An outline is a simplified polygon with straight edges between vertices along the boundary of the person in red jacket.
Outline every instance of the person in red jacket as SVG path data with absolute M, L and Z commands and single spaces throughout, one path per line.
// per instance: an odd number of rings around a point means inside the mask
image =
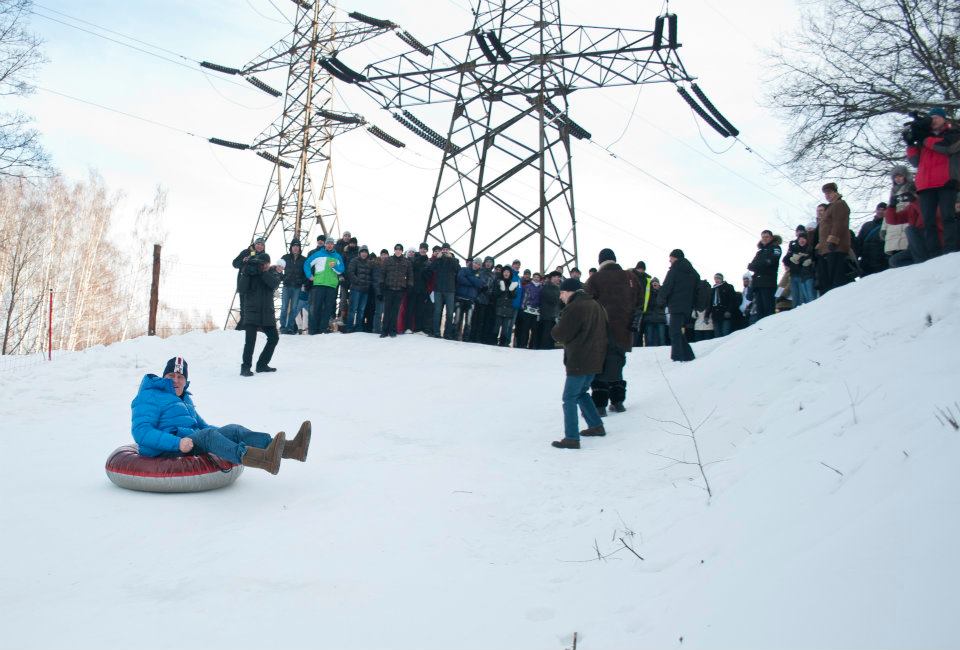
M 943 224 L 943 241 L 942 252 L 952 252 L 957 250 L 957 219 L 954 207 L 960 187 L 960 130 L 946 119 L 944 108 L 934 108 L 929 111 L 931 122 L 931 133 L 920 142 L 911 144 L 907 151 L 908 160 L 918 168 L 915 183 L 918 194 L 919 208 L 926 225 L 923 232 L 927 255 L 931 257 L 941 254 L 941 249 L 935 226 L 938 207 Z

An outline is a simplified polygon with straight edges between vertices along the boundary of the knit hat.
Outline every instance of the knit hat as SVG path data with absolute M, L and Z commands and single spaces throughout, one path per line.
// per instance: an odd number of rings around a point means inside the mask
M 616 261 L 616 257 L 614 251 L 608 248 L 605 248 L 600 251 L 598 261 L 599 264 L 602 264 L 607 261 Z
M 383 248 L 380 252 L 381 256 L 383 254 L 389 254 L 389 252 L 387 249 Z
M 429 247 L 428 243 L 424 242 L 419 245 L 419 249 L 421 250 L 425 249 L 429 249 Z
M 254 239 L 254 244 L 265 244 L 265 239 L 262 237 L 258 237 Z
M 286 261 L 284 259 L 280 259 L 279 261 L 278 259 L 277 266 L 281 269 L 285 269 L 286 265 Z
M 492 263 L 496 262 L 492 256 L 487 256 L 482 260 L 485 262 L 489 261 Z
M 330 236 L 328 236 L 325 241 L 325 243 L 327 243 L 336 244 L 336 240 L 334 237 Z
M 676 258 L 681 259 L 679 258 L 684 258 L 684 252 L 680 249 L 675 249 L 670 253 L 670 257 Z
M 450 248 L 450 244 L 446 242 L 443 242 L 441 245 L 441 249 L 448 249 Z
M 367 245 L 361 245 L 359 248 L 359 252 L 365 252 L 363 251 L 369 252 L 369 249 Z
M 579 280 L 572 278 L 568 278 L 561 283 L 560 288 L 561 291 L 570 291 L 574 292 L 580 290 L 583 285 Z
M 944 108 L 940 107 L 936 107 L 929 110 L 928 113 L 929 117 L 935 116 L 939 116 L 945 119 L 946 117 L 946 112 Z
M 186 380 L 188 377 L 188 365 L 181 355 L 168 360 L 162 373 L 161 376 L 164 376 L 172 372 L 176 372 L 182 374 Z
M 478 265 L 482 265 L 483 261 L 480 257 L 475 257 L 474 259 L 473 257 L 472 263 Z
M 805 232 L 806 230 L 806 226 L 802 224 L 801 224 L 797 226 L 796 225 L 795 232 Z
M 396 243 L 394 247 L 394 251 L 398 250 L 398 249 L 402 251 L 404 248 L 403 244 L 399 243 Z
M 317 236 L 316 240 L 317 242 L 321 242 L 325 241 L 325 235 L 321 234 Z
M 301 246 L 301 242 L 300 240 L 295 238 L 290 242 L 290 246 Z

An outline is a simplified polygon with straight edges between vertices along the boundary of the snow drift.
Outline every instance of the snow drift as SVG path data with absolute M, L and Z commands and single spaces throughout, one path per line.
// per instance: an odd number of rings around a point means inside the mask
M 247 379 L 238 376 L 243 335 L 232 331 L 160 339 L 146 338 L 70 355 L 41 366 L 0 375 L 0 411 L 6 460 L 1 474 L 0 633 L 5 648 L 234 648 L 558 649 L 570 647 L 576 631 L 579 649 L 684 648 L 946 648 L 956 646 L 960 486 L 956 477 L 960 435 L 937 411 L 958 413 L 959 254 L 919 266 L 882 273 L 722 340 L 696 344 L 697 362 L 672 365 L 668 348 L 637 350 L 628 357 L 628 412 L 606 418 L 608 437 L 584 440 L 582 451 L 556 451 L 548 443 L 562 435 L 559 399 L 563 380 L 561 352 L 516 351 L 407 336 L 383 341 L 370 335 L 283 337 L 274 360 L 279 372 Z M 109 451 L 129 440 L 129 404 L 143 373 L 158 371 L 177 352 L 188 358 L 197 408 L 209 422 L 291 432 L 307 417 L 314 422 L 314 440 L 308 463 L 285 462 L 278 477 L 250 470 L 230 489 L 201 494 L 159 495 L 118 490 L 103 473 Z M 694 424 L 713 498 L 708 498 L 687 437 L 667 379 Z

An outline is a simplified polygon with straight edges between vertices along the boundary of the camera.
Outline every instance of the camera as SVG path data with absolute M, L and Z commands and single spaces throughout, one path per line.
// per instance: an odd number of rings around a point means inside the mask
M 905 124 L 902 132 L 904 141 L 911 146 L 916 146 L 922 143 L 932 132 L 932 119 L 929 115 L 923 114 L 917 111 L 912 111 L 907 114 L 913 119 Z

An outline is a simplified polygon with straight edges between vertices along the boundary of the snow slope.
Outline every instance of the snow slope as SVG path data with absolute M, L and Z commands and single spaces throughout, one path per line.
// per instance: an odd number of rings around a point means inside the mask
M 915 267 L 882 273 L 722 340 L 697 344 L 694 364 L 671 364 L 668 348 L 634 351 L 627 362 L 628 412 L 607 418 L 608 437 L 585 440 L 581 451 L 555 451 L 548 443 L 560 436 L 561 353 L 508 350 L 407 336 L 387 341 L 364 335 L 283 338 L 275 358 L 278 374 L 245 379 L 238 376 L 242 335 L 233 331 L 134 341 L 86 351 L 17 373 L 0 373 L 0 414 L 7 458 L 0 476 L 0 648 L 98 648 L 563 649 L 577 632 L 580 650 L 650 648 L 951 648 L 957 645 L 956 586 L 960 581 L 957 463 L 960 433 L 936 421 L 935 409 L 957 406 L 960 359 L 960 254 Z M 314 440 L 308 463 L 285 462 L 278 477 L 248 469 L 232 488 L 209 493 L 158 496 L 121 490 L 106 480 L 102 465 L 113 448 L 129 441 L 129 403 L 144 372 L 156 372 L 176 352 L 188 358 L 198 409 L 208 421 L 292 432 L 303 418 L 314 420 Z M 675 425 L 655 421 L 683 419 L 663 375 L 695 423 L 708 417 L 697 435 L 714 497 L 708 498 L 697 468 L 665 459 L 692 460 L 694 448 Z

